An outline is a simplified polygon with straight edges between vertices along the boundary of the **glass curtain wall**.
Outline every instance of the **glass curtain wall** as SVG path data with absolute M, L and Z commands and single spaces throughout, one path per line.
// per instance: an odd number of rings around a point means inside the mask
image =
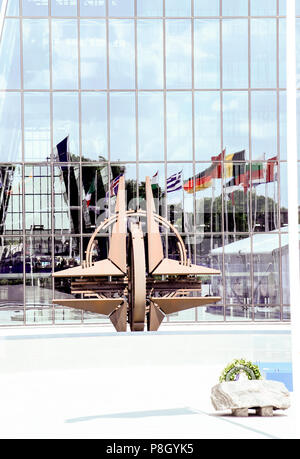
M 91 232 L 115 209 L 114 179 L 125 174 L 128 208 L 142 207 L 145 194 L 145 177 L 150 176 L 157 185 L 154 193 L 158 212 L 169 219 L 181 234 L 192 262 L 219 269 L 221 276 L 202 278 L 202 295 L 220 295 L 219 304 L 186 311 L 166 317 L 168 322 L 245 321 L 288 321 L 290 317 L 288 285 L 288 243 L 286 141 L 285 4 L 284 0 L 88 0 L 0 0 L 6 7 L 0 46 L 0 325 L 47 324 L 107 322 L 103 317 L 53 306 L 52 298 L 70 298 L 69 280 L 51 278 L 54 271 L 78 265 L 83 261 Z M 109 243 L 108 234 L 97 237 L 93 259 L 106 258 Z M 164 233 L 164 250 L 171 259 L 178 256 L 173 235 Z M 297 29 L 300 35 L 300 2 L 297 2 Z M 176 176 L 178 187 L 171 186 Z

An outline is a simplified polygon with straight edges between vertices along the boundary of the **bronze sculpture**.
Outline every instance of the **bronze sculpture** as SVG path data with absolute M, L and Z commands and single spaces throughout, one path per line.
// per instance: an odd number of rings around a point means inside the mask
M 117 331 L 122 332 L 126 331 L 128 322 L 132 331 L 143 331 L 147 323 L 147 331 L 156 331 L 166 315 L 191 308 L 218 302 L 221 297 L 208 297 L 194 296 L 197 292 L 201 292 L 201 282 L 198 276 L 205 275 L 219 275 L 220 271 L 202 266 L 191 264 L 187 258 L 184 243 L 176 228 L 164 218 L 155 213 L 155 209 L 150 178 L 146 176 L 146 210 L 126 211 L 125 202 L 125 181 L 123 175 L 120 179 L 117 197 L 115 214 L 102 222 L 92 235 L 87 248 L 86 259 L 81 266 L 71 268 L 54 273 L 53 277 L 72 277 L 71 291 L 75 294 L 81 294 L 83 298 L 61 299 L 54 299 L 52 303 L 97 313 L 108 316 Z M 92 262 L 92 249 L 96 236 L 113 224 L 108 258 L 100 261 Z M 159 225 L 172 230 L 176 237 L 180 257 L 180 261 L 165 258 Z M 146 218 L 147 228 L 147 255 L 145 251 L 145 240 L 141 223 L 142 218 Z M 128 243 L 127 248 L 127 222 L 129 222 Z

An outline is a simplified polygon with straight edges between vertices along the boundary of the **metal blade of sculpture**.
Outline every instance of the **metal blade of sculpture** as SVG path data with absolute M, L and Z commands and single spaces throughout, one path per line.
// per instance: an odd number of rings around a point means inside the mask
M 164 218 L 155 213 L 155 208 L 150 178 L 146 176 L 146 210 L 126 211 L 125 188 L 124 175 L 120 180 L 117 196 L 115 214 L 103 221 L 93 233 L 87 246 L 86 259 L 81 266 L 63 270 L 53 273 L 54 277 L 74 278 L 71 284 L 71 293 L 81 295 L 81 298 L 61 299 L 54 299 L 52 303 L 108 316 L 117 331 L 122 332 L 126 331 L 128 322 L 132 331 L 143 331 L 146 325 L 148 331 L 156 331 L 166 315 L 191 308 L 219 302 L 221 297 L 205 296 L 194 296 L 201 293 L 201 281 L 198 276 L 219 275 L 220 271 L 202 266 L 191 264 L 187 258 L 184 242 L 175 227 Z M 100 261 L 92 262 L 92 251 L 97 235 L 112 226 L 108 258 Z M 165 258 L 161 235 L 160 226 L 174 233 L 177 240 L 180 261 Z M 145 235 L 142 229 L 142 219 L 146 220 L 147 228 Z M 145 252 L 145 238 L 147 243 Z

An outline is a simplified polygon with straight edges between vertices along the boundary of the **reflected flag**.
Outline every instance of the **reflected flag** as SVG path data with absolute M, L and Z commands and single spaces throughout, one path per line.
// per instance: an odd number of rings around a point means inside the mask
M 167 193 L 168 193 L 180 190 L 182 189 L 182 171 L 179 172 L 174 174 L 168 178 L 167 179 Z
M 278 159 L 276 155 L 275 157 L 268 159 L 266 167 L 266 183 L 277 181 L 277 173 Z
M 154 175 L 151 180 L 151 184 L 152 190 L 154 190 L 158 189 L 159 185 L 159 171 L 157 171 Z
M 119 175 L 111 181 L 110 188 L 109 192 L 106 192 L 106 198 L 107 200 L 109 196 L 112 197 L 113 197 L 117 195 L 120 178 L 124 175 L 122 174 Z
M 67 137 L 57 144 L 55 148 L 53 150 L 53 154 L 54 160 L 58 160 L 60 162 L 67 162 L 69 161 L 68 144 L 69 136 L 67 136 Z M 63 171 L 68 169 L 67 166 L 60 166 Z
M 89 206 L 91 201 L 92 195 L 95 191 L 95 179 L 94 179 L 91 184 L 87 193 L 85 197 L 86 202 L 87 206 L 88 208 Z

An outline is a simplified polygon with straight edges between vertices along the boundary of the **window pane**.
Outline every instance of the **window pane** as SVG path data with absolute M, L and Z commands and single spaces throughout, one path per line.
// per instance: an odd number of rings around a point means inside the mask
M 267 159 L 276 156 L 277 152 L 277 96 L 275 92 L 266 92 L 260 91 L 258 92 L 252 92 L 251 113 L 251 126 L 252 148 L 252 159 Z
M 78 234 L 81 230 L 80 217 L 81 217 L 80 210 L 80 176 L 79 165 L 76 164 L 72 165 L 64 165 L 58 164 L 54 166 L 54 221 L 55 231 L 60 235 L 68 233 Z M 55 246 L 55 254 L 57 250 Z
M 78 87 L 78 71 L 77 38 L 77 21 L 70 19 L 52 20 L 52 27 L 53 45 L 52 54 L 53 76 L 53 89 L 74 89 Z
M 195 83 L 195 87 L 201 89 L 216 88 L 220 88 L 220 58 L 219 35 L 219 20 L 195 20 L 194 58 Z
M 78 93 L 53 93 L 53 140 L 55 145 L 56 145 L 69 135 L 69 151 L 72 155 L 79 156 L 79 132 L 78 109 Z
M 24 93 L 24 130 L 25 152 L 25 160 L 28 161 L 32 160 L 35 161 L 44 160 L 48 157 L 50 157 L 51 150 L 50 139 L 50 98 L 48 93 Z
M 166 20 L 166 76 L 167 88 L 178 89 L 187 88 L 191 88 L 191 25 L 190 21 L 184 20 Z
M 279 93 L 279 118 L 280 126 L 279 130 L 280 138 L 280 159 L 282 160 L 286 159 L 287 153 L 287 116 L 286 109 L 287 111 L 286 102 L 286 93 L 287 92 L 283 91 Z M 297 110 L 298 114 L 297 119 L 300 114 L 300 111 L 299 98 L 297 98 Z M 300 132 L 298 128 L 297 130 L 298 141 L 298 145 L 300 145 L 300 136 L 299 138 Z M 299 153 L 298 156 L 299 158 Z
M 194 0 L 194 15 L 197 16 L 219 16 L 219 7 L 220 1 L 218 0 L 210 0 L 209 2 L 206 0 Z
M 248 152 L 249 148 L 249 133 L 248 102 L 248 93 L 246 92 L 225 92 L 223 95 L 223 122 L 224 146 L 228 155 L 229 154 L 245 150 Z
M 106 194 L 110 188 L 109 183 L 110 181 L 108 163 L 98 163 L 93 166 L 85 165 L 82 169 L 82 181 L 85 197 L 93 184 L 95 190 L 90 195 L 90 202 L 88 207 L 85 198 L 82 204 L 83 222 L 83 232 L 86 233 L 94 232 L 95 227 L 99 226 L 104 219 L 108 217 L 108 208 L 109 200 Z M 97 261 L 101 259 L 107 258 L 107 252 L 108 246 L 106 238 L 100 237 L 97 240 L 97 250 L 95 246 L 97 254 Z M 84 240 L 84 254 L 88 246 L 87 245 L 86 240 Z
M 161 0 L 137 0 L 137 15 L 140 16 L 162 16 L 163 14 L 163 1 Z
M 297 87 L 299 90 L 300 86 L 300 80 L 298 75 L 300 74 L 300 19 L 296 19 L 296 79 Z
M 80 15 L 83 16 L 104 16 L 106 15 L 106 11 L 105 0 L 90 0 L 88 1 L 84 0 L 80 0 Z
M 158 20 L 139 20 L 137 25 L 138 47 L 138 87 L 141 89 L 158 89 L 163 88 L 163 34 L 162 21 Z
M 2 37 L 0 44 L 0 89 L 16 89 L 20 88 L 20 35 L 19 28 L 20 24 L 18 19 L 5 19 Z
M 251 22 L 251 86 L 255 88 L 276 88 L 276 19 L 253 19 Z
M 270 162 L 263 163 L 253 162 L 251 166 L 251 179 L 250 181 L 252 189 L 252 224 L 254 232 L 267 232 L 279 229 L 280 225 L 278 211 L 278 167 L 276 161 L 268 161 Z
M 230 19 L 228 20 L 223 20 L 223 88 L 248 88 L 248 20 L 240 19 Z
M 135 60 L 134 37 L 134 22 L 130 20 L 111 20 L 109 23 L 109 37 L 110 42 L 109 44 L 110 48 L 109 52 L 110 66 L 110 85 L 111 89 L 131 89 L 135 87 Z
M 51 196 L 52 192 L 51 179 L 51 170 L 50 166 L 42 165 L 25 165 L 25 193 L 26 231 L 34 236 L 36 234 L 51 233 L 52 223 L 51 211 L 52 205 L 52 200 Z M 51 260 L 51 238 L 46 237 L 43 242 L 39 241 L 41 245 L 38 250 L 41 257 L 43 253 L 42 246 L 46 251 Z M 32 246 L 32 253 L 33 251 L 34 243 Z M 50 271 L 51 273 L 51 263 L 50 261 Z M 58 192 L 57 187 L 55 192 Z
M 103 89 L 107 87 L 107 76 L 106 53 L 106 25 L 105 20 L 80 20 L 80 48 L 81 70 L 81 89 Z
M 110 125 L 111 127 L 110 131 L 111 153 L 111 159 L 125 161 L 127 160 L 136 161 L 136 131 L 135 108 L 135 93 L 112 93 L 110 96 L 110 107 L 111 121 Z
M 279 0 L 279 15 L 282 16 L 286 15 L 286 0 Z M 296 15 L 297 13 L 297 0 L 296 2 Z
M 48 16 L 48 0 L 22 0 L 23 16 Z M 13 3 L 15 2 L 11 2 L 9 3 Z
M 139 159 L 147 161 L 160 160 L 164 160 L 164 101 L 162 93 L 139 93 L 138 110 L 139 108 Z
M 168 160 L 182 160 L 183 157 L 187 160 L 192 160 L 192 98 L 190 93 L 177 93 L 167 92 L 167 154 Z
M 222 0 L 222 15 L 225 16 L 248 16 L 248 0 Z
M 7 7 L 6 16 L 19 16 L 19 1 L 11 1 L 11 0 L 7 2 Z
M 277 9 L 276 0 L 263 0 L 265 1 L 257 0 L 251 0 L 251 15 L 254 16 L 276 16 Z
M 82 93 L 81 96 L 82 124 L 82 152 L 83 160 L 98 160 L 103 158 L 108 159 L 107 142 L 107 95 L 104 93 Z
M 279 19 L 279 87 L 282 88 L 286 88 L 286 20 L 284 19 Z M 297 29 L 297 19 L 296 21 L 296 31 Z M 298 28 L 298 29 L 300 33 L 299 26 Z M 295 42 L 298 43 L 298 40 Z
M 51 3 L 51 11 L 53 16 L 76 16 L 77 14 L 77 0 L 70 0 L 66 1 L 58 0 L 52 0 Z
M 179 17 L 184 16 L 190 16 L 191 12 L 191 1 L 189 0 L 165 0 L 165 15 L 168 16 L 175 16 Z
M 24 89 L 49 89 L 50 84 L 49 65 L 49 38 L 48 19 L 23 19 L 23 61 L 24 83 Z
M 220 94 L 213 92 L 195 92 L 195 154 L 196 160 L 210 160 L 211 156 L 216 156 L 221 149 L 221 140 L 220 131 L 221 127 L 220 104 Z
M 8 308 L 6 311 L 1 311 L 1 324 L 11 321 L 13 314 L 14 319 L 12 323 L 15 325 L 19 321 L 22 325 L 23 319 L 22 311 L 9 310 L 9 306 L 14 308 L 19 307 L 23 307 L 23 265 L 24 261 L 23 254 L 23 244 L 21 238 L 1 238 L 0 247 L 1 252 L 0 263 L 0 300 L 1 310 L 3 307 Z
M 0 234 L 21 234 L 23 226 L 23 222 L 22 213 L 23 209 L 22 188 L 22 165 L 1 165 L 0 168 L 1 190 L 0 199 Z
M 6 162 L 19 161 L 22 159 L 21 142 L 22 137 L 21 124 L 21 103 L 20 94 L 11 92 L 7 93 L 0 93 L 0 161 Z
M 109 6 L 109 16 L 115 17 L 130 16 L 134 16 L 134 0 L 109 0 L 108 4 Z
M 184 184 L 193 176 L 193 164 L 186 163 L 169 164 L 167 166 L 166 194 L 167 202 L 167 220 L 171 222 L 180 233 L 193 233 L 194 228 L 193 227 L 194 223 L 193 214 L 193 204 L 194 202 L 193 193 L 187 193 L 184 188 Z M 179 253 L 177 243 L 173 244 L 169 244 L 168 252 L 172 259 L 179 259 Z M 169 180 L 174 178 L 174 176 L 179 179 L 174 187 L 174 181 Z

